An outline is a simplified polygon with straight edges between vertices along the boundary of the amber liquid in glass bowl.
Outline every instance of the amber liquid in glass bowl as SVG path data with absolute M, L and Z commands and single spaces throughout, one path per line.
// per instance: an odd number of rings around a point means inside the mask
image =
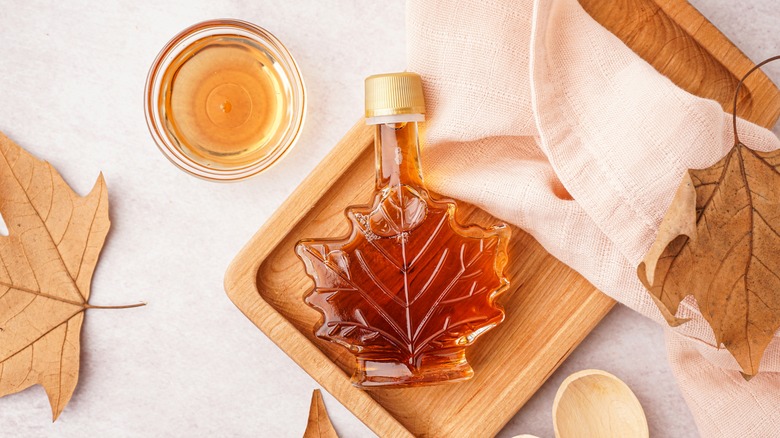
M 255 160 L 258 155 L 262 155 L 266 146 L 272 144 L 290 115 L 286 108 L 287 100 L 286 91 L 289 87 L 284 76 L 274 68 L 273 62 L 265 51 L 243 38 L 226 35 L 213 35 L 198 41 L 176 57 L 165 73 L 164 82 L 171 84 L 162 97 L 162 112 L 172 136 L 178 139 L 183 152 L 192 155 L 193 159 L 210 161 L 217 165 L 247 164 Z
M 294 144 L 302 125 L 305 112 L 304 88 L 295 63 L 278 40 L 263 30 L 248 23 L 229 20 L 200 23 L 184 31 L 164 48 L 152 68 L 147 86 L 147 121 L 158 145 L 168 158 L 182 169 L 200 177 L 215 180 L 238 180 L 253 175 L 275 163 Z

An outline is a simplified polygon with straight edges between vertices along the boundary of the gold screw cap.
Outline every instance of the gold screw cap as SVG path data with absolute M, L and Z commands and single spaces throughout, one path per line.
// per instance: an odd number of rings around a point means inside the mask
M 425 114 L 425 105 L 421 78 L 418 74 L 410 72 L 399 72 L 374 75 L 365 78 L 365 118 L 404 114 Z

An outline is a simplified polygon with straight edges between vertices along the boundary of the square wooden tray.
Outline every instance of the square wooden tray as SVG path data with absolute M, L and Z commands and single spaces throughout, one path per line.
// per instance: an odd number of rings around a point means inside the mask
M 467 353 L 477 375 L 471 381 L 459 384 L 395 390 L 360 391 L 349 384 L 355 359 L 343 348 L 315 338 L 312 329 L 321 316 L 303 303 L 302 296 L 313 287 L 294 251 L 294 244 L 303 237 L 344 235 L 348 224 L 343 212 L 347 206 L 369 202 L 374 182 L 373 133 L 360 122 L 354 127 L 238 254 L 226 274 L 225 287 L 230 298 L 258 327 L 326 389 L 381 437 L 419 436 L 423 437 L 494 436 L 615 304 L 583 278 L 544 251 L 536 241 L 520 229 L 514 227 L 510 250 L 511 263 L 506 272 L 513 285 L 501 300 L 508 312 L 505 322 L 479 340 Z M 598 20 L 658 69 L 688 91 L 718 100 L 727 109 L 738 80 L 753 64 L 689 4 L 681 0 L 582 0 L 583 6 Z M 754 74 L 746 84 L 740 115 L 765 126 L 772 126 L 780 114 L 780 92 L 763 74 Z M 493 220 L 488 214 L 469 205 L 459 211 L 460 222 L 485 224 Z

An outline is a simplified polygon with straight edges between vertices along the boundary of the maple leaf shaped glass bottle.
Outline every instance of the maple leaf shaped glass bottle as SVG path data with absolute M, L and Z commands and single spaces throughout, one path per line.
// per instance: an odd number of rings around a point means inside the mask
M 356 356 L 357 364 L 352 380 L 359 387 L 392 386 L 411 386 L 469 379 L 474 373 L 466 359 L 465 350 L 476 338 L 502 321 L 505 313 L 495 300 L 509 285 L 502 272 L 507 262 L 507 244 L 511 232 L 504 223 L 488 228 L 461 225 L 455 221 L 456 205 L 454 201 L 431 196 L 424 186 L 420 162 L 419 122 L 423 122 L 425 110 L 420 75 L 406 72 L 372 76 L 366 79 L 366 123 L 375 126 L 376 186 L 372 205 L 350 207 L 345 211 L 352 227 L 348 237 L 339 239 L 305 239 L 295 248 L 316 288 L 305 297 L 306 303 L 320 311 L 324 317 L 314 331 L 317 337 L 345 346 Z

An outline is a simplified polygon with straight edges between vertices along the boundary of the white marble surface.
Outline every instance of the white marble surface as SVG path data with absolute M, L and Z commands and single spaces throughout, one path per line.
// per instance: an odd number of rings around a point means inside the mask
M 248 321 L 230 302 L 222 290 L 223 274 L 232 257 L 362 113 L 362 78 L 371 73 L 403 69 L 405 53 L 403 2 L 313 1 L 205 1 L 57 2 L 0 0 L 0 129 L 34 154 L 51 162 L 77 191 L 86 194 L 100 170 L 105 173 L 110 193 L 112 228 L 94 280 L 92 300 L 96 305 L 149 301 L 147 308 L 122 311 L 89 311 L 83 331 L 81 380 L 71 403 L 54 425 L 45 395 L 40 386 L 0 399 L 0 437 L 132 437 L 225 436 L 298 437 L 304 431 L 311 392 L 318 385 Z M 147 69 L 163 44 L 180 29 L 199 21 L 218 17 L 236 17 L 257 23 L 275 33 L 289 47 L 301 66 L 309 91 L 309 117 L 299 145 L 280 165 L 251 181 L 222 185 L 199 181 L 177 170 L 156 150 L 144 123 L 142 96 Z M 667 366 L 661 328 L 624 308 L 616 308 L 502 432 L 504 438 L 523 432 L 551 438 L 550 409 L 556 388 L 567 374 L 585 368 L 603 368 L 623 378 L 635 391 L 645 407 L 653 436 L 695 437 L 695 426 Z M 695 4 L 755 61 L 780 52 L 774 29 L 780 14 L 773 0 L 756 1 L 751 7 L 724 0 L 695 0 Z M 339 434 L 345 437 L 371 436 L 371 432 L 327 393 L 326 403 Z M 780 77 L 780 64 L 769 69 L 776 82 Z

